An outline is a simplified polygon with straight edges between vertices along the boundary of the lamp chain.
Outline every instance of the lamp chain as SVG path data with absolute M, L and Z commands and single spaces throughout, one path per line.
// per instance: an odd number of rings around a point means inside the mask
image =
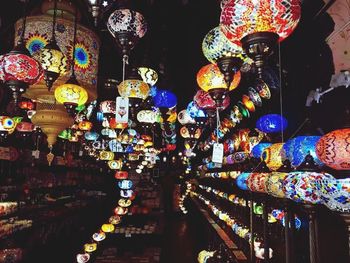
M 75 7 L 74 22 L 74 29 L 73 40 L 72 57 L 72 76 L 75 76 L 75 57 L 76 43 L 77 27 L 77 7 Z
M 128 64 L 128 55 L 124 54 L 123 57 L 123 66 L 122 71 L 123 69 L 122 76 L 122 81 L 126 80 L 125 79 L 126 64 Z
M 280 112 L 281 123 L 283 126 L 283 105 L 282 84 L 282 73 L 281 56 L 281 47 L 279 42 L 278 44 L 278 50 L 279 56 L 278 54 L 279 64 L 279 75 L 280 93 Z M 281 132 L 281 142 L 284 143 L 284 128 L 286 127 L 282 127 Z
M 55 39 L 55 34 L 56 20 L 57 4 L 57 0 L 54 0 L 54 10 L 53 19 L 52 34 L 51 41 L 54 41 Z
M 20 38 L 18 42 L 18 44 L 20 44 L 24 43 L 25 32 L 26 28 L 26 20 L 27 18 L 26 13 L 27 1 L 25 1 L 23 8 L 23 19 L 22 30 Z

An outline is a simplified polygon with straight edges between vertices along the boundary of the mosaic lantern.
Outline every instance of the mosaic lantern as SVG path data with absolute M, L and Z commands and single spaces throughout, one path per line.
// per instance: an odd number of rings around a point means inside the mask
M 152 124 L 156 122 L 158 117 L 158 115 L 155 111 L 149 110 L 142 110 L 137 113 L 137 120 L 141 123 L 148 123 Z
M 77 254 L 76 259 L 77 259 L 77 263 L 85 263 L 89 261 L 90 259 L 90 255 L 89 253 L 86 253 L 82 254 Z
M 236 183 L 239 189 L 240 188 L 242 190 L 249 190 L 247 183 L 248 178 L 250 174 L 251 173 L 241 173 L 236 179 Z
M 180 124 L 182 125 L 191 124 L 195 124 L 196 122 L 187 112 L 186 108 L 185 110 L 180 111 L 178 115 L 177 114 L 177 118 Z
M 128 177 L 128 172 L 126 171 L 116 171 L 115 176 L 114 175 L 115 179 L 122 180 L 127 179 Z M 125 197 L 127 196 L 122 196 Z
M 76 78 L 74 78 L 69 80 L 64 84 L 57 87 L 54 92 L 56 100 L 60 103 L 65 105 L 66 108 L 72 108 L 73 106 L 73 109 L 78 106 L 86 103 L 88 99 L 88 94 L 86 90 L 81 86 L 80 86 L 76 80 Z
M 154 97 L 154 105 L 159 108 L 171 108 L 177 105 L 177 98 L 175 94 L 169 91 L 165 90 L 158 90 L 157 94 Z
M 115 228 L 113 224 L 104 224 L 101 226 L 101 230 L 106 233 L 110 233 L 114 231 Z
M 247 185 L 250 190 L 254 192 L 267 193 L 267 181 L 269 177 L 269 173 L 250 173 L 250 174 L 247 179 Z
M 284 180 L 288 174 L 289 173 L 279 172 L 272 172 L 268 178 L 266 185 L 267 191 L 267 193 L 275 197 L 281 198 L 285 198 L 286 197 L 284 192 L 283 189 L 283 184 Z
M 259 118 L 256 123 L 256 128 L 261 131 L 267 133 L 274 133 L 282 131 L 286 129 L 288 124 L 287 120 L 282 116 L 278 114 L 268 114 Z
M 205 110 L 215 110 L 216 108 L 216 104 L 214 100 L 212 98 L 209 93 L 202 90 L 198 90 L 195 95 L 193 99 L 193 100 L 198 107 L 199 108 Z M 230 97 L 227 96 L 223 101 L 223 105 L 220 108 L 221 111 L 226 109 L 229 106 L 230 102 Z
M 285 155 L 283 149 L 283 143 L 275 143 L 270 146 L 266 148 L 263 152 L 261 156 L 261 159 L 265 162 L 267 166 L 270 170 L 275 171 L 282 166 L 283 159 L 285 159 Z
M 97 242 L 103 241 L 106 237 L 106 236 L 105 232 L 98 232 L 100 233 L 95 233 L 92 235 L 92 239 Z
M 143 81 L 151 86 L 154 86 L 158 80 L 158 75 L 156 71 L 150 68 L 144 67 L 138 67 L 138 73 L 141 77 Z
M 132 201 L 130 199 L 126 199 L 122 198 L 118 200 L 118 205 L 122 207 L 129 207 L 132 203 Z
M 132 188 L 133 184 L 131 180 L 122 180 L 118 182 L 118 187 L 124 190 L 128 190 Z
M 127 79 L 119 84 L 118 87 L 118 91 L 120 95 L 120 96 L 124 97 L 133 98 L 145 99 L 148 97 L 149 93 L 149 86 L 144 82 L 140 80 L 134 79 Z
M 122 160 L 110 160 L 109 162 L 108 160 L 108 164 L 107 162 L 109 168 L 113 170 L 121 169 L 123 165 L 123 164 Z
M 88 253 L 92 253 L 92 252 L 96 251 L 97 247 L 97 244 L 95 243 L 88 243 L 84 245 L 84 251 Z

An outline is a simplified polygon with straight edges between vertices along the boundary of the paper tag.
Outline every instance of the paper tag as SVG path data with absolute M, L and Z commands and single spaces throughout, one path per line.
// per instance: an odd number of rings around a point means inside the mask
M 33 152 L 32 150 L 32 155 L 35 159 L 39 159 L 40 155 L 40 151 L 38 150 L 34 150 Z
M 81 150 L 79 150 L 79 155 L 80 157 L 83 156 L 83 151 Z
M 214 143 L 213 145 L 212 162 L 217 163 L 222 163 L 223 161 L 223 157 L 224 149 L 223 144 L 219 143 Z
M 116 100 L 116 122 L 119 123 L 128 123 L 129 107 L 129 99 L 124 97 L 117 97 Z

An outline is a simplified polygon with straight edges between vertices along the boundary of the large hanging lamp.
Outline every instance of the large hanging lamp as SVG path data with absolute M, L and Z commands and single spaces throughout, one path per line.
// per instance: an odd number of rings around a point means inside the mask
M 54 9 L 52 29 L 52 33 L 51 38 L 48 44 L 38 52 L 34 55 L 41 64 L 41 65 L 44 70 L 44 79 L 48 90 L 51 90 L 53 84 L 57 79 L 61 75 L 65 73 L 69 70 L 69 65 L 66 57 L 60 49 L 57 43 L 55 36 L 56 20 L 57 4 L 57 0 L 54 0 Z
M 259 77 L 262 78 L 262 71 L 265 58 L 272 54 L 274 47 L 278 41 L 282 41 L 290 35 L 296 27 L 299 21 L 301 14 L 300 0 L 290 0 L 278 1 L 268 0 L 264 1 L 250 0 L 230 0 L 224 5 L 221 12 L 220 23 L 221 29 L 225 36 L 232 42 L 242 46 L 246 54 L 253 59 L 257 68 Z
M 75 9 L 74 28 L 73 40 L 72 57 L 72 72 L 70 77 L 66 83 L 57 87 L 55 90 L 54 94 L 57 101 L 65 106 L 66 109 L 71 116 L 74 116 L 75 108 L 78 106 L 85 104 L 88 99 L 88 94 L 86 90 L 81 86 L 79 84 L 76 78 L 75 71 L 76 44 L 77 24 L 77 8 Z
M 24 37 L 26 25 L 26 12 L 24 12 L 24 16 L 23 21 L 21 35 L 19 40 L 16 46 L 8 53 L 0 57 L 0 80 L 11 90 L 15 106 L 17 108 L 17 103 L 20 95 L 25 92 L 29 85 L 36 83 L 40 79 L 42 75 L 42 68 L 39 62 L 32 58 L 30 54 L 26 48 L 24 42 Z

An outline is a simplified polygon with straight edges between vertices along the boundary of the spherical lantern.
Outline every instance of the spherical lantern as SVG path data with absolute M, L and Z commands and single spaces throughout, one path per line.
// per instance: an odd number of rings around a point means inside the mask
M 113 232 L 115 228 L 113 224 L 103 224 L 101 228 L 102 231 L 106 233 L 110 233 Z
M 272 143 L 260 143 L 256 145 L 252 148 L 251 155 L 256 158 L 261 158 L 261 156 L 264 150 L 268 147 L 272 145 Z
M 286 142 L 285 143 L 283 147 L 286 154 L 286 158 L 290 160 L 293 167 L 297 167 L 302 163 L 305 158 L 307 154 L 310 154 L 313 158 L 315 162 L 318 166 L 322 166 L 324 164 L 317 158 L 316 151 L 316 145 L 319 140 L 322 136 L 298 136 L 296 137 L 291 139 Z
M 142 110 L 137 113 L 137 120 L 141 123 L 148 123 L 152 124 L 156 122 L 158 117 L 158 115 L 155 111 L 149 110 Z
M 314 204 L 318 204 L 322 203 L 321 195 L 317 190 L 317 186 L 316 182 L 320 180 L 324 180 L 325 179 L 330 180 L 334 177 L 332 175 L 325 173 L 312 172 L 304 171 L 299 171 L 295 172 L 291 172 L 284 178 L 283 185 L 283 190 L 285 193 L 286 197 L 296 202 L 305 202 Z
M 77 263 L 85 263 L 89 261 L 90 259 L 90 255 L 89 253 L 86 253 L 82 254 L 77 254 L 76 259 L 77 259 Z
M 141 77 L 143 81 L 151 86 L 154 86 L 158 80 L 158 75 L 156 71 L 150 68 L 144 67 L 139 67 L 138 69 L 138 73 Z
M 350 128 L 345 128 L 343 129 L 335 130 L 326 134 L 320 138 L 316 145 L 316 153 L 319 160 L 329 167 L 330 167 L 336 170 L 350 170 Z
M 80 123 L 79 121 L 78 128 L 82 131 L 89 131 L 91 130 L 93 125 L 92 122 L 88 121 L 81 121 Z
M 113 170 L 121 169 L 123 165 L 123 164 L 122 160 L 118 159 L 120 160 L 112 160 L 108 161 L 108 167 Z
M 275 197 L 281 198 L 285 198 L 286 197 L 284 192 L 283 189 L 283 184 L 284 180 L 288 174 L 289 173 L 279 172 L 272 172 L 268 178 L 266 185 L 267 189 L 267 193 Z
M 94 252 L 97 248 L 97 244 L 95 243 L 88 243 L 84 245 L 84 251 L 88 253 Z
M 242 45 L 246 54 L 254 60 L 261 76 L 264 58 L 271 54 L 273 47 L 278 41 L 282 41 L 290 35 L 296 27 L 299 21 L 301 14 L 300 0 L 286 0 L 277 2 L 268 0 L 266 1 L 244 0 L 233 0 L 225 4 L 221 12 L 220 21 L 221 30 L 226 37 L 232 42 L 238 45 Z
M 140 80 L 134 79 L 127 79 L 119 84 L 118 87 L 118 91 L 120 95 L 120 96 L 124 97 L 133 98 L 145 99 L 148 97 L 149 93 L 149 85 L 144 82 Z
M 278 114 L 268 114 L 259 118 L 256 123 L 256 128 L 261 131 L 267 133 L 273 133 L 280 132 L 286 129 L 288 124 L 286 119 L 282 116 Z
M 147 25 L 145 20 L 143 16 L 139 13 L 135 11 L 127 9 L 116 9 L 109 17 L 107 23 L 107 27 L 109 31 L 116 40 L 118 44 L 122 50 L 122 54 L 125 55 L 134 47 L 138 40 L 144 36 L 147 30 Z
M 129 207 L 132 203 L 132 201 L 130 199 L 126 199 L 122 198 L 118 200 L 118 205 L 122 207 Z
M 118 187 L 124 190 L 128 190 L 132 188 L 133 184 L 131 180 L 122 180 L 118 182 Z
M 209 93 L 202 90 L 198 90 L 195 95 L 193 99 L 193 100 L 198 107 L 199 108 L 207 111 L 210 110 L 215 110 L 216 108 L 216 104 L 212 97 L 211 97 Z M 221 110 L 224 110 L 229 106 L 230 102 L 230 98 L 228 95 L 223 101 L 222 107 L 218 108 Z
M 94 141 L 98 139 L 99 135 L 97 132 L 89 131 L 90 132 L 86 132 L 84 135 L 85 139 L 89 141 Z
M 249 177 L 250 173 L 241 173 L 236 179 L 236 183 L 239 189 L 240 188 L 242 190 L 249 190 L 247 183 L 248 175 Z
M 182 125 L 191 124 L 195 124 L 196 122 L 187 112 L 186 108 L 185 110 L 180 111 L 178 115 L 177 114 L 177 118 L 180 124 Z
M 28 121 L 22 121 L 16 125 L 16 129 L 18 132 L 25 133 L 29 133 L 33 131 L 35 127 L 34 124 Z
M 57 87 L 55 90 L 54 94 L 57 101 L 58 102 L 65 105 L 66 109 L 73 109 L 74 110 L 76 106 L 82 105 L 86 103 L 88 99 L 88 94 L 86 90 L 81 86 L 78 83 L 74 77 L 69 80 L 64 84 Z
M 97 242 L 103 241 L 106 237 L 106 236 L 105 232 L 98 232 L 100 233 L 95 233 L 92 235 L 92 239 Z
M 118 208 L 117 206 L 114 210 L 114 213 L 119 216 L 124 215 L 128 213 L 128 208 L 126 208 L 118 206 Z
M 186 109 L 186 111 L 190 116 L 190 117 L 195 119 L 195 120 L 199 118 L 205 118 L 207 117 L 206 113 L 202 110 L 198 108 L 194 102 L 195 101 L 193 101 L 189 103 Z
M 116 171 L 115 176 L 114 175 L 115 179 L 122 180 L 127 179 L 128 177 L 128 172 L 126 171 Z M 125 197 L 124 195 L 123 197 Z
M 175 94 L 169 91 L 165 90 L 158 90 L 156 95 L 154 97 L 154 105 L 159 108 L 171 108 L 177 105 L 177 98 Z
M 261 159 L 266 163 L 267 167 L 273 171 L 275 171 L 282 166 L 282 162 L 284 158 L 285 160 L 285 155 L 283 149 L 283 143 L 275 143 L 270 146 L 266 148 L 263 152 L 261 156 Z
M 116 215 L 112 216 L 109 218 L 109 223 L 115 225 L 119 224 L 121 221 L 121 217 Z
M 102 101 L 100 104 L 100 111 L 105 114 L 115 114 L 116 112 L 116 103 L 115 101 L 107 100 L 106 101 Z
M 268 193 L 267 192 L 267 181 L 269 177 L 269 173 L 250 173 L 250 174 L 247 179 L 247 185 L 249 189 L 250 190 L 254 192 Z
M 134 195 L 134 191 L 132 190 L 127 190 L 124 189 L 120 190 L 120 196 L 125 198 L 129 198 L 131 199 Z
M 101 151 L 99 155 L 100 160 L 104 160 L 106 161 L 113 160 L 114 158 L 114 153 L 110 151 Z

